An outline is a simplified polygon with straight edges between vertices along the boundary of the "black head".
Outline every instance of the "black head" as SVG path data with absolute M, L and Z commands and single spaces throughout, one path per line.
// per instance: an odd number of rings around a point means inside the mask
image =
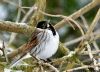
M 37 28 L 46 29 L 48 29 L 52 31 L 53 35 L 56 35 L 56 32 L 54 28 L 50 23 L 51 22 L 45 21 L 40 21 L 39 23 L 38 21 Z

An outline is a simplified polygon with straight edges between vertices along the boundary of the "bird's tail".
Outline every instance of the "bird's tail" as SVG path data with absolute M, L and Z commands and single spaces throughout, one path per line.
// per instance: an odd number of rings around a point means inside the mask
M 26 54 L 26 53 L 22 54 L 21 53 L 20 57 L 17 58 L 13 60 L 9 66 L 9 68 L 14 68 L 12 67 L 16 66 L 16 64 L 18 64 L 21 60 L 22 62 L 23 58 Z

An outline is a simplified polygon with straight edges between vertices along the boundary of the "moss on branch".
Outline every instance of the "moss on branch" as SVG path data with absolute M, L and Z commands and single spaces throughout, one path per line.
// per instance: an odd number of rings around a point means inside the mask
M 0 30 L 5 31 L 18 33 L 29 34 L 33 32 L 34 31 L 34 27 L 33 29 L 32 27 L 27 25 L 24 23 L 18 23 L 7 21 L 0 21 Z

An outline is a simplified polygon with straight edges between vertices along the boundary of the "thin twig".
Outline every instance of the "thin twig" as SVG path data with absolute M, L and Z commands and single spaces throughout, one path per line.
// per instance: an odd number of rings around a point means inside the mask
M 45 15 L 53 17 L 59 17 L 65 19 L 66 21 L 67 22 L 71 25 L 74 30 L 75 28 L 73 27 L 75 26 L 71 24 L 74 24 L 78 27 L 82 34 L 83 35 L 84 34 L 82 28 L 81 27 L 76 21 L 69 17 L 62 15 L 54 15 L 46 13 L 42 11 L 39 11 Z
M 33 5 L 34 6 L 30 7 L 29 11 L 27 12 L 21 21 L 21 23 L 24 23 L 32 13 L 35 9 L 36 11 L 36 7 Z
M 18 0 L 18 6 L 21 8 L 18 8 L 17 19 L 16 17 L 16 22 L 17 24 L 20 20 L 21 15 L 21 11 L 22 1 L 20 0 Z M 18 33 L 11 33 L 10 39 L 8 43 L 8 46 L 14 41 L 17 34 Z
M 19 7 L 24 14 L 27 12 L 25 10 L 18 5 L 13 2 L 12 2 L 9 0 L 4 0 L 4 2 L 5 2 L 17 7 L 18 9 Z
M 3 42 L 3 46 L 2 44 L 3 49 L 2 47 L 4 54 L 4 55 L 6 59 L 7 64 L 9 62 L 7 54 L 6 48 L 4 44 L 4 40 Z
M 95 70 L 98 71 L 100 69 L 96 66 L 97 62 L 94 58 L 92 54 L 91 48 L 89 44 L 88 43 L 87 41 L 86 43 L 89 54 L 90 59 L 93 60 L 93 63 L 95 67 Z
M 57 17 L 65 19 L 71 26 L 74 30 L 75 30 L 75 29 L 71 22 L 70 22 L 68 17 L 63 15 L 57 15 L 49 14 L 40 10 L 39 10 L 41 13 L 47 16 L 53 17 Z
M 75 68 L 67 70 L 67 72 L 70 72 L 82 69 L 90 68 L 94 68 L 95 66 L 96 65 L 86 65 L 84 66 Z M 100 66 L 100 64 L 99 62 L 96 66 Z
M 58 72 L 60 71 L 52 65 L 48 63 L 43 63 L 43 65 L 48 66 L 49 66 L 53 71 Z
M 90 52 L 93 54 L 97 54 L 100 53 L 100 50 L 95 50 Z M 89 55 L 89 52 L 88 51 L 84 51 L 81 53 L 79 54 L 85 55 Z
M 86 40 L 90 37 L 93 36 L 94 37 L 95 35 L 95 39 L 92 40 L 94 40 L 98 39 L 96 36 L 100 37 L 100 35 L 99 31 L 95 31 L 97 32 L 91 33 L 91 34 L 87 36 L 88 35 L 84 35 L 75 39 L 72 40 L 64 43 L 65 46 L 68 46 L 76 43 L 82 40 Z
M 71 19 L 76 19 L 85 13 L 89 11 L 96 6 L 100 4 L 100 0 L 95 0 L 91 2 L 87 5 L 74 13 L 67 17 L 73 18 Z M 56 29 L 58 29 L 65 25 L 66 21 L 64 19 L 62 20 L 55 25 Z
M 18 8 L 17 19 L 16 17 L 16 22 L 19 22 L 20 21 L 21 11 L 22 1 L 20 0 L 18 0 L 18 6 L 21 8 Z
M 100 18 L 100 8 L 99 8 L 96 15 L 94 19 L 87 32 L 87 34 L 90 34 L 94 29 L 96 25 Z

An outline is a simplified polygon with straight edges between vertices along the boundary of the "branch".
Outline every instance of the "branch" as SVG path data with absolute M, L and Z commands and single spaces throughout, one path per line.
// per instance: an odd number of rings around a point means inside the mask
M 80 67 L 75 68 L 67 70 L 67 72 L 72 72 L 77 70 L 89 68 L 93 68 L 97 66 L 100 66 L 100 64 L 99 62 L 96 66 L 94 65 L 87 65 Z
M 100 8 L 99 8 L 97 13 L 93 21 L 86 34 L 88 34 L 89 35 L 94 29 L 97 23 L 100 19 Z
M 34 31 L 34 27 L 33 29 L 32 27 L 27 25 L 23 23 L 18 23 L 7 21 L 0 21 L 0 30 L 5 31 L 18 33 L 29 34 L 30 34 Z
M 36 0 L 35 6 L 37 7 L 37 10 L 35 10 L 34 14 L 33 14 L 31 19 L 30 20 L 29 25 L 34 26 L 38 23 L 37 22 L 44 19 L 44 15 L 43 14 L 39 12 L 39 10 L 44 11 L 45 11 L 46 5 L 46 0 Z
M 96 40 L 97 37 L 96 36 L 100 37 L 100 34 L 98 29 L 96 32 L 92 33 L 87 36 L 88 35 L 84 35 L 75 39 L 72 40 L 64 43 L 65 46 L 67 46 L 80 42 L 82 40 L 86 40 L 90 38 L 91 37 L 96 37 L 92 40 Z
M 93 30 L 100 18 L 100 8 L 99 8 L 97 13 L 92 23 L 88 29 L 88 31 L 86 33 L 87 36 L 90 35 L 90 34 Z M 78 49 L 76 49 L 77 54 L 78 53 L 82 51 L 84 47 L 85 43 L 86 40 L 85 39 L 84 43 L 82 43 Z M 89 40 L 91 40 L 90 38 Z
M 59 72 L 57 68 L 56 68 L 52 65 L 48 63 L 43 63 L 43 65 L 50 67 L 50 69 L 54 71 L 55 72 Z
M 95 0 L 93 1 L 87 5 L 76 12 L 72 14 L 69 16 L 67 16 L 73 18 L 71 19 L 76 19 L 90 10 L 100 4 L 100 0 Z M 59 22 L 55 25 L 56 29 L 58 29 L 65 25 L 66 21 L 64 18 L 63 20 Z

